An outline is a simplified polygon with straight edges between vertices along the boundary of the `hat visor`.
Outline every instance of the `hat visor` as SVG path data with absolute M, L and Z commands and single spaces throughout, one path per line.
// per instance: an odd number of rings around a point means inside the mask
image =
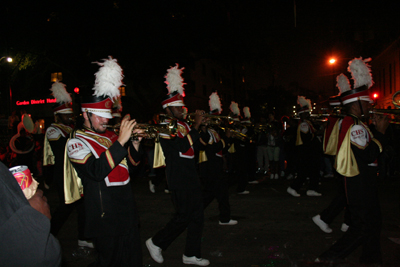
M 73 113 L 72 109 L 64 109 L 66 110 L 62 110 L 54 112 L 54 114 L 73 114 Z
M 93 111 L 90 113 L 97 115 L 97 116 L 109 119 L 111 119 L 114 117 L 110 114 L 112 113 L 103 112 L 99 112 Z

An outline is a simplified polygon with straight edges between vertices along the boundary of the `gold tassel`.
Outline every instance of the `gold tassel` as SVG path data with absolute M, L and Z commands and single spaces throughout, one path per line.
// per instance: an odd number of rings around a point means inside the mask
M 165 164 L 165 159 L 163 151 L 160 143 L 159 136 L 157 136 L 156 140 L 155 138 L 155 142 L 154 155 L 153 168 L 158 168 L 167 166 Z
M 300 129 L 300 125 L 299 123 L 297 130 L 296 142 L 296 146 L 302 145 L 303 143 L 301 137 Z
M 229 153 L 235 153 L 236 151 L 234 145 L 234 143 L 232 143 L 232 144 L 228 150 Z
M 206 154 L 204 150 L 203 151 L 199 151 L 199 162 L 197 163 L 202 163 L 207 161 L 208 160 Z

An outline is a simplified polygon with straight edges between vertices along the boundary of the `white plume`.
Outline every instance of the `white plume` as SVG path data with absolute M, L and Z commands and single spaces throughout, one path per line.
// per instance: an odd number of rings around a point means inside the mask
M 237 103 L 233 101 L 232 100 L 230 107 L 231 112 L 236 115 L 240 116 L 240 111 Z
M 209 100 L 210 111 L 212 111 L 218 109 L 219 113 L 222 111 L 220 99 L 217 93 L 218 92 L 214 92 L 210 95 Z
M 183 83 L 183 79 L 181 75 L 184 69 L 184 67 L 180 69 L 179 70 L 179 66 L 176 62 L 176 66 L 171 68 L 167 70 L 167 73 L 164 78 L 166 78 L 165 84 L 166 82 L 168 90 L 168 95 L 174 92 L 178 92 L 181 95 L 183 95 L 184 88 L 182 87 L 187 83 Z
M 308 108 L 311 108 L 311 102 L 308 98 L 307 100 L 304 96 L 298 96 L 298 98 L 297 102 L 301 107 L 308 106 Z
M 123 85 L 122 80 L 123 78 L 122 69 L 115 58 L 114 60 L 110 55 L 108 59 L 104 59 L 104 63 L 98 62 L 92 62 L 97 63 L 100 67 L 99 71 L 95 74 L 96 78 L 94 88 L 93 88 L 95 96 L 102 96 L 106 97 L 107 96 L 113 99 L 119 97 L 120 95 L 119 87 Z
M 72 99 L 70 95 L 66 90 L 66 85 L 62 83 L 57 80 L 57 81 L 53 83 L 51 89 L 49 90 L 53 92 L 52 93 L 51 95 L 55 98 L 57 103 L 68 103 L 72 102 Z
M 356 58 L 349 62 L 348 71 L 351 72 L 352 78 L 354 81 L 354 89 L 358 88 L 365 85 L 369 88 L 373 85 L 373 83 L 370 66 L 367 62 L 371 61 L 371 57 L 363 60 L 361 56 L 360 58 Z
M 244 117 L 246 118 L 250 118 L 251 116 L 250 112 L 250 108 L 248 107 L 244 107 L 243 109 Z
M 340 94 L 342 94 L 347 91 L 351 90 L 350 85 L 350 83 L 347 77 L 342 72 L 341 74 L 337 76 L 336 81 L 337 81 L 337 85 L 336 85 L 339 89 Z

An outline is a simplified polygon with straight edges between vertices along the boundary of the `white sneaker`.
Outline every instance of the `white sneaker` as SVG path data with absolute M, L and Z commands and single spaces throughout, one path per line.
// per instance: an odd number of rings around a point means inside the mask
M 94 248 L 93 242 L 85 240 L 78 240 L 78 245 L 79 247 L 83 247 Z
M 313 222 L 324 232 L 327 233 L 331 233 L 332 231 L 332 230 L 322 219 L 321 221 L 320 215 L 315 215 L 317 216 L 312 217 Z
M 280 176 L 283 177 L 285 176 L 285 172 L 283 171 L 281 171 Z
M 236 220 L 232 220 L 232 219 L 228 222 L 224 223 L 220 221 L 219 220 L 219 225 L 235 225 L 239 222 Z
M 260 182 L 257 180 L 252 180 L 254 181 L 250 181 L 247 183 L 252 184 L 257 184 Z
M 333 178 L 334 176 L 334 174 L 333 173 L 329 173 L 329 174 L 324 175 L 324 178 Z
M 248 191 L 242 191 L 244 192 L 239 192 L 236 194 L 242 194 L 243 195 L 251 193 Z
M 341 227 L 341 231 L 343 232 L 347 232 L 348 228 L 349 230 L 349 225 L 348 225 L 345 223 L 343 223 Z
M 145 242 L 149 252 L 153 260 L 157 262 L 157 263 L 161 263 L 164 261 L 161 251 L 162 253 L 162 249 L 161 248 L 157 246 L 153 243 L 151 238 L 150 238 Z
M 278 179 L 279 177 L 278 173 L 277 172 L 274 176 L 275 179 Z
M 290 173 L 287 177 L 287 180 L 290 180 L 294 178 L 293 174 Z
M 150 192 L 155 193 L 155 186 L 151 181 L 150 179 L 149 184 L 149 188 Z
M 288 193 L 293 196 L 296 197 L 300 197 L 300 194 L 297 193 L 296 190 L 295 190 L 290 187 L 287 188 L 287 193 Z
M 313 190 L 309 190 L 306 192 L 307 196 L 322 196 L 322 194 L 317 192 Z
M 171 192 L 167 189 L 165 189 L 164 192 L 168 194 Z
M 183 255 L 182 259 L 184 264 L 192 264 L 200 266 L 208 266 L 210 263 L 210 261 L 206 259 L 200 258 L 194 257 L 196 256 L 190 257 L 186 257 L 188 256 Z
M 270 175 L 270 179 L 274 179 L 274 174 L 272 172 Z

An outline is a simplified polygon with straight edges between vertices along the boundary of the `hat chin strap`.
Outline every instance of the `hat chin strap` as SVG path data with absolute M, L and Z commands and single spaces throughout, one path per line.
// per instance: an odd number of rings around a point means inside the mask
M 90 124 L 90 129 L 95 132 L 101 134 L 101 132 L 100 132 L 95 129 L 94 128 L 91 121 L 89 114 L 89 111 L 86 111 L 86 112 L 88 119 L 88 120 Z
M 361 113 L 361 117 L 360 115 L 362 121 L 365 121 L 366 117 L 365 117 L 361 101 L 360 99 L 357 100 L 358 102 Z

